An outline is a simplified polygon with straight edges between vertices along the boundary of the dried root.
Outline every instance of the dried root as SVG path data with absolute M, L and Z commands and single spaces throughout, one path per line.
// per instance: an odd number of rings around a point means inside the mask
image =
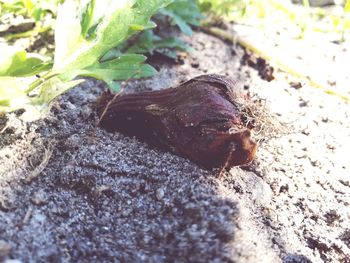
M 242 113 L 242 117 L 246 127 L 250 127 L 252 130 L 252 138 L 259 143 L 259 144 L 268 140 L 281 137 L 281 136 L 289 134 L 293 132 L 293 129 L 291 125 L 286 123 L 282 123 L 276 116 L 272 114 L 266 103 L 266 100 L 254 96 L 249 100 L 245 101 L 245 103 L 238 103 Z

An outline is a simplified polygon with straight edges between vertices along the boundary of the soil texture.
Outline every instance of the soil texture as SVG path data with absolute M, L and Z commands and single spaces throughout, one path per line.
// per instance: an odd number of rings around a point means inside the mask
M 158 149 L 118 133 L 109 133 L 97 126 L 98 118 L 94 107 L 96 99 L 106 88 L 102 83 L 89 79 L 64 95 L 54 103 L 50 114 L 45 119 L 32 123 L 23 123 L 19 117 L 20 112 L 10 114 L 0 121 L 0 259 L 5 262 L 287 262 L 350 262 L 350 164 L 348 157 L 350 130 L 350 107 L 342 99 L 301 83 L 295 84 L 295 79 L 277 70 L 272 71 L 269 64 L 258 60 L 254 67 L 245 62 L 247 54 L 243 49 L 201 32 L 195 32 L 192 37 L 183 37 L 193 48 L 192 54 L 180 54 L 178 63 L 153 59 L 152 63 L 159 69 L 159 73 L 151 79 L 132 81 L 126 85 L 126 92 L 163 89 L 206 73 L 222 74 L 240 80 L 241 88 L 264 99 L 277 118 L 289 128 L 288 134 L 261 142 L 255 162 L 248 166 L 234 168 L 219 177 L 217 170 L 207 171 L 185 159 Z M 267 70 L 269 81 L 262 77 Z M 339 53 L 345 48 L 338 44 Z

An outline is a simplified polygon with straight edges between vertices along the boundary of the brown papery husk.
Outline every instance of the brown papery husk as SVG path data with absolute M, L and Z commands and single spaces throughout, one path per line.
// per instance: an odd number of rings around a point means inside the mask
M 98 105 L 100 116 L 100 125 L 108 131 L 117 131 L 129 136 L 134 136 L 150 144 L 185 157 L 206 168 L 216 168 L 229 167 L 246 164 L 252 161 L 256 154 L 257 144 L 251 137 L 251 131 L 256 125 L 256 115 L 248 96 L 239 90 L 236 83 L 228 77 L 217 75 L 202 75 L 186 82 L 176 87 L 162 90 L 116 96 L 106 95 L 102 96 Z

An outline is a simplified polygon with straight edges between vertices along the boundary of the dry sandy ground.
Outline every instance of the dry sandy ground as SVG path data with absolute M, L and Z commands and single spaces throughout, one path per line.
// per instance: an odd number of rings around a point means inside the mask
M 165 88 L 204 73 L 225 74 L 242 80 L 242 87 L 265 98 L 271 109 L 281 120 L 293 127 L 291 134 L 261 143 L 256 161 L 248 167 L 231 169 L 229 173 L 218 178 L 217 171 L 206 171 L 185 159 L 150 147 L 145 144 L 117 133 L 111 134 L 97 127 L 94 102 L 104 89 L 101 83 L 89 80 L 69 92 L 57 101 L 46 119 L 33 123 L 23 123 L 13 113 L 1 120 L 0 130 L 7 126 L 0 138 L 0 261 L 14 262 L 289 262 L 350 262 L 350 166 L 348 158 L 350 131 L 350 107 L 340 99 L 306 85 L 298 89 L 293 88 L 287 75 L 277 71 L 272 83 L 261 79 L 256 70 L 242 63 L 243 50 L 200 32 L 196 32 L 192 38 L 187 39 L 195 51 L 189 56 L 184 55 L 180 64 L 158 63 L 163 66 L 154 78 L 128 84 L 128 91 Z

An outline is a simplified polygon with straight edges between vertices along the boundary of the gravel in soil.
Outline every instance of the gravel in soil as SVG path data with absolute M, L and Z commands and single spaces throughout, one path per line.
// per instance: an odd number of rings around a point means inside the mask
M 241 80 L 241 86 L 265 99 L 279 119 L 293 127 L 293 133 L 261 143 L 256 161 L 248 167 L 236 168 L 218 178 L 217 171 L 206 171 L 183 158 L 158 150 L 136 140 L 117 133 L 109 133 L 98 127 L 94 105 L 95 99 L 106 89 L 100 82 L 89 80 L 67 93 L 56 102 L 47 118 L 30 124 L 22 122 L 15 113 L 8 115 L 7 121 L 1 120 L 0 161 L 0 261 L 14 259 L 24 262 L 350 262 L 350 194 L 349 163 L 346 158 L 350 133 L 349 106 L 339 99 L 307 86 L 296 89 L 291 86 L 289 77 L 280 72 L 274 72 L 275 80 L 268 82 L 262 79 L 256 70 L 243 63 L 244 50 L 201 32 L 195 32 L 193 37 L 186 39 L 194 49 L 191 55 L 182 54 L 181 64 L 159 63 L 160 72 L 152 79 L 133 81 L 126 86 L 128 92 L 169 87 L 204 73 L 224 74 Z

